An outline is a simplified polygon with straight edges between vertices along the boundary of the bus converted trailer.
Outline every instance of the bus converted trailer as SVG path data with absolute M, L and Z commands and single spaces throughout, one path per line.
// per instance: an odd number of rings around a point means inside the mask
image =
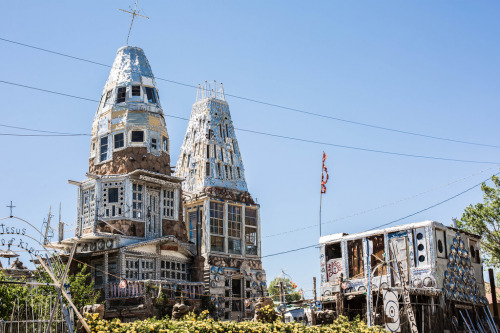
M 321 300 L 323 308 L 335 310 L 338 315 L 343 314 L 352 318 L 358 315 L 365 318 L 370 325 L 382 325 L 392 332 L 439 332 L 474 329 L 480 331 L 479 324 L 486 331 L 493 331 L 491 315 L 487 310 L 480 247 L 480 237 L 434 221 L 426 221 L 348 235 L 344 233 L 327 235 L 320 238 L 321 291 Z

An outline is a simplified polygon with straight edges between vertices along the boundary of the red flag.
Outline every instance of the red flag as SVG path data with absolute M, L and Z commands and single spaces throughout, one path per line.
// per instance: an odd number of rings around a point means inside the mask
M 323 153 L 322 164 L 322 168 L 321 187 L 321 193 L 323 194 L 327 192 L 326 183 L 327 183 L 329 178 L 328 171 L 325 165 L 325 162 L 327 158 L 327 156 L 324 151 Z

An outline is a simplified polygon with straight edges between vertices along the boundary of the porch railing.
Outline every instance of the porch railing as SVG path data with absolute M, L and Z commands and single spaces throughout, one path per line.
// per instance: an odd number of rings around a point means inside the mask
M 106 290 L 106 299 L 117 299 L 139 297 L 145 296 L 147 289 L 151 294 L 151 296 L 156 296 L 158 293 L 158 288 L 162 288 L 162 293 L 168 297 L 166 298 L 178 298 L 182 296 L 185 299 L 200 299 L 204 291 L 204 282 L 180 282 L 168 281 L 146 280 L 144 281 L 127 281 L 126 288 L 120 288 L 119 283 L 108 283 Z M 147 288 L 147 285 L 152 286 L 156 286 L 156 288 Z

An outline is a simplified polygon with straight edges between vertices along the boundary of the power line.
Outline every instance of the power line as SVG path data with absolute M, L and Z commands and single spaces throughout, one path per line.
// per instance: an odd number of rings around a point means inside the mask
M 443 185 L 436 187 L 430 189 L 407 197 L 388 203 L 380 205 L 376 207 L 341 217 L 322 223 L 324 225 L 344 220 L 371 212 L 400 203 L 407 200 L 413 199 L 436 190 L 444 188 L 459 182 L 465 180 L 493 169 L 495 167 L 491 167 L 478 172 L 447 183 Z M 319 226 L 316 224 L 311 225 L 274 234 L 263 236 L 263 238 L 266 238 L 284 235 L 291 233 L 305 230 L 318 227 Z
M 59 132 L 43 130 L 32 129 L 23 127 L 14 126 L 2 124 L 0 124 L 0 127 L 4 127 L 8 128 L 19 129 L 23 130 L 30 131 L 38 132 L 55 134 L 62 135 L 68 135 L 75 136 L 79 135 L 84 136 L 91 136 L 88 134 L 81 134 L 75 133 Z
M 447 202 L 459 196 L 468 192 L 484 183 L 490 179 L 491 178 L 488 178 L 483 181 L 482 182 L 471 187 L 449 198 L 437 203 L 433 205 L 416 212 L 403 217 L 389 222 L 378 226 L 368 230 L 368 231 L 373 230 L 392 224 L 400 221 L 409 217 L 411 217 L 420 213 L 428 210 L 435 207 Z M 500 173 L 500 172 L 495 174 L 495 176 L 499 175 Z
M 296 141 L 321 145 L 353 150 L 384 154 L 425 159 L 449 161 L 455 162 L 485 164 L 493 164 L 498 165 L 500 162 L 484 161 L 468 160 L 448 158 L 413 154 L 387 151 L 351 146 L 337 144 L 293 137 L 247 129 L 235 127 L 236 130 L 267 136 L 274 137 Z M 1 83 L 7 84 L 38 91 L 74 98 L 81 100 L 99 103 L 101 102 L 98 100 L 92 99 L 73 95 L 54 91 L 11 82 L 2 80 L 0 82 Z M 182 117 L 164 114 L 167 117 L 188 121 L 190 119 Z
M 466 193 L 488 181 L 492 177 L 489 177 L 483 181 L 455 195 L 437 203 L 413 213 L 397 219 L 391 221 L 367 230 L 368 231 L 375 230 L 389 225 L 395 223 L 423 212 L 438 206 L 447 202 L 457 197 Z M 311 245 L 303 247 L 285 251 L 280 252 L 264 256 L 262 258 L 275 256 L 285 254 L 302 250 L 314 247 L 320 247 L 316 243 L 315 245 Z M 496 176 L 500 175 L 500 171 L 494 175 Z
M 496 145 L 473 142 L 430 135 L 376 125 L 327 115 L 285 106 L 237 95 L 225 93 L 225 96 L 227 96 L 246 101 L 293 112 L 321 118 L 328 119 L 353 125 L 361 126 L 381 130 L 402 134 L 432 139 L 463 144 L 495 148 L 500 148 L 500 146 Z M 18 45 L 57 55 L 84 62 L 109 68 L 113 68 L 112 66 L 98 62 L 47 49 L 3 38 L 0 38 L 1 41 L 7 42 Z M 178 85 L 198 89 L 197 85 L 188 84 L 172 80 L 159 77 L 155 77 L 156 79 Z

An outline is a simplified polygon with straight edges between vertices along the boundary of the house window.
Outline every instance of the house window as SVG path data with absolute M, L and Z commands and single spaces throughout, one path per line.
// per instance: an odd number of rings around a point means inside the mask
M 219 178 L 223 178 L 222 170 L 221 165 L 220 163 L 217 163 L 218 176 Z
M 118 201 L 118 188 L 109 188 L 108 191 L 108 202 L 111 203 L 117 203 Z
M 108 137 L 106 136 L 101 138 L 100 151 L 100 160 L 101 162 L 106 160 L 107 159 L 108 151 Z
M 119 133 L 114 135 L 114 148 L 117 149 L 124 147 L 124 133 Z
M 155 260 L 147 259 L 141 259 L 141 271 L 140 275 L 142 280 L 156 279 L 155 274 Z
M 228 125 L 226 124 L 225 123 L 226 131 L 226 138 L 229 134 Z
M 134 142 L 144 142 L 144 132 L 142 131 L 132 131 L 131 136 L 131 141 Z
M 211 201 L 210 204 L 210 230 L 211 234 L 220 235 L 224 235 L 224 231 L 223 227 L 224 221 L 224 204 L 222 203 Z
M 132 201 L 132 217 L 138 219 L 142 219 L 143 217 L 143 185 L 137 184 L 133 184 Z
M 82 208 L 83 228 L 89 227 L 91 226 L 94 219 L 95 211 L 95 191 L 94 188 L 83 191 L 82 196 L 83 203 Z
M 231 164 L 234 164 L 234 156 L 232 155 L 234 155 L 232 151 L 230 153 L 231 160 Z
M 168 152 L 168 138 L 164 136 L 162 137 L 163 149 L 166 152 Z
M 219 135 L 222 139 L 223 135 L 222 132 L 222 128 L 220 124 L 219 125 Z
M 251 255 L 257 255 L 257 211 L 256 209 L 246 208 L 245 211 L 245 238 L 246 254 Z
M 231 177 L 229 172 L 228 171 L 228 165 L 225 165 L 225 170 L 226 178 L 230 179 Z
M 116 260 L 110 260 L 108 264 L 108 282 L 111 283 L 118 282 L 118 281 L 117 274 L 118 276 L 117 264 Z
M 134 85 L 136 86 L 132 86 L 132 96 L 140 96 L 140 86 L 138 85 Z
M 111 96 L 112 92 L 112 90 L 108 90 L 110 91 L 107 91 L 106 96 L 104 101 L 104 105 L 103 107 L 107 104 Z
M 156 95 L 154 89 L 154 88 L 149 87 L 145 87 L 146 91 L 147 99 L 149 103 L 153 103 L 153 104 L 157 102 Z
M 103 187 L 102 192 L 103 203 L 104 213 L 106 217 L 112 217 L 121 216 L 123 211 L 124 199 L 124 188 L 122 182 L 114 182 L 112 183 L 103 183 Z
M 188 212 L 189 226 L 189 241 L 196 244 L 197 242 L 197 235 L 198 215 L 198 211 L 200 214 L 200 221 L 201 219 L 201 210 L 199 212 L 196 207 L 194 207 Z M 203 207 L 200 208 L 202 209 Z
M 224 161 L 224 157 L 223 150 L 224 149 L 220 148 L 220 158 L 223 163 Z
M 210 177 L 210 162 L 206 162 L 206 167 L 205 169 L 207 178 L 208 177 Z
M 137 259 L 128 258 L 125 262 L 125 278 L 128 279 L 137 280 L 139 277 L 139 260 Z
M 237 170 L 238 178 L 241 178 L 241 172 L 239 167 L 237 167 Z
M 104 284 L 104 268 L 102 263 L 98 263 L 94 264 L 94 282 L 95 286 L 100 286 Z
M 237 206 L 229 205 L 228 208 L 228 236 L 230 237 L 228 241 L 229 253 L 237 254 L 241 254 L 241 226 L 242 222 L 241 217 L 241 207 Z
M 209 159 L 210 157 L 210 145 L 206 145 L 206 158 Z
M 174 218 L 174 202 L 175 204 L 174 195 L 174 190 L 163 190 L 163 217 Z
M 185 263 L 174 262 L 162 260 L 160 263 L 160 279 L 165 280 L 171 279 L 178 280 L 184 280 L 184 281 L 188 280 L 187 267 Z
M 151 138 L 151 148 L 152 150 L 156 150 L 157 148 L 157 139 L 155 138 Z
M 211 235 L 210 238 L 211 251 L 222 252 L 224 252 L 224 238 L 222 237 L 215 236 Z
M 116 103 L 120 103 L 125 102 L 126 96 L 126 87 L 119 87 L 117 92 L 117 96 Z

